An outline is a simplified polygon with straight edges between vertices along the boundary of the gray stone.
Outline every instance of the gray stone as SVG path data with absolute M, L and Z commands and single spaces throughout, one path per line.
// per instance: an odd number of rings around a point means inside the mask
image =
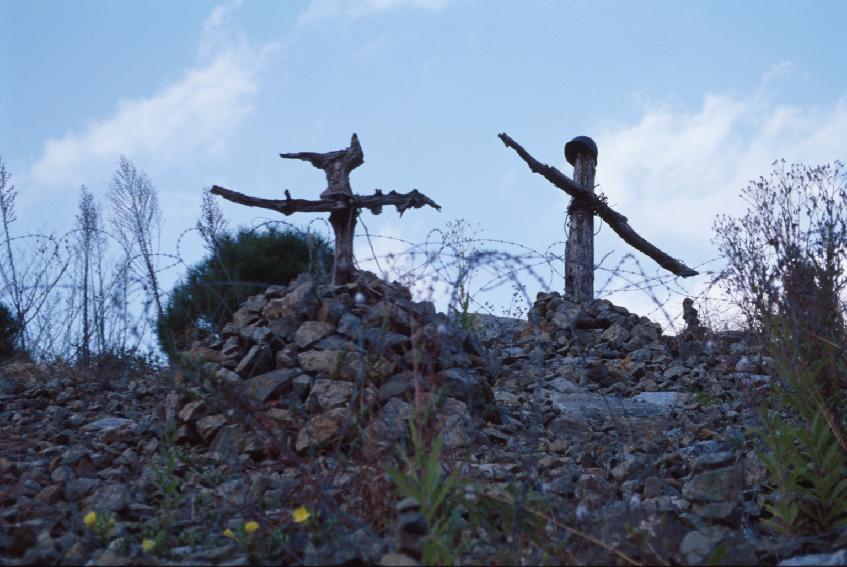
M 365 345 L 368 350 L 372 352 L 381 353 L 394 349 L 395 350 L 399 347 L 404 347 L 408 346 L 410 341 L 408 336 L 391 331 L 384 330 L 380 328 L 370 328 L 365 331 Z
M 307 450 L 317 450 L 326 447 L 332 442 L 337 440 L 348 412 L 347 408 L 334 408 L 318 415 L 307 421 L 298 434 L 295 445 L 296 451 L 301 452 Z
M 545 384 L 545 387 L 564 394 L 578 392 L 582 390 L 579 387 L 571 381 L 562 377 L 557 377 Z
M 205 407 L 205 403 L 201 400 L 199 401 L 193 401 L 186 404 L 180 411 L 178 415 L 183 422 L 192 422 L 196 420 Z
M 297 359 L 300 366 L 303 370 L 313 375 L 334 378 L 343 377 L 347 379 L 351 379 L 355 378 L 356 363 L 359 358 L 357 354 L 342 350 L 310 350 L 297 355 Z
M 727 527 L 714 525 L 716 526 L 707 526 L 701 529 L 690 532 L 685 536 L 680 544 L 680 550 L 689 564 L 700 564 L 713 553 L 716 547 L 724 538 L 730 534 L 731 530 Z
M 120 428 L 125 428 L 130 429 L 136 425 L 134 421 L 130 419 L 114 417 L 105 417 L 82 426 L 81 431 L 105 431 Z
M 443 399 L 442 404 L 436 415 L 436 428 L 442 439 L 444 448 L 448 450 L 456 450 L 467 446 L 470 442 L 470 432 L 473 424 L 467 406 L 464 402 L 449 397 Z
M 732 516 L 736 510 L 736 502 L 707 502 L 705 503 L 695 503 L 692 510 L 696 515 L 709 520 L 726 520 Z
M 337 332 L 350 338 L 357 340 L 361 337 L 362 329 L 362 323 L 360 318 L 353 314 L 348 312 L 341 316 L 337 328 Z
M 92 510 L 117 512 L 126 509 L 130 502 L 130 494 L 127 485 L 120 483 L 111 483 L 99 489 L 87 499 L 87 508 Z
M 274 366 L 274 358 L 271 349 L 265 344 L 253 346 L 235 368 L 235 372 L 244 377 L 254 376 L 272 370 Z
M 743 486 L 743 475 L 740 467 L 736 465 L 729 467 L 704 471 L 695 475 L 683 486 L 682 493 L 684 497 L 690 500 L 707 501 L 731 501 L 736 499 Z
M 687 399 L 687 395 L 679 392 L 642 392 L 632 398 L 636 402 L 651 404 L 665 408 L 670 408 L 684 405 Z
M 54 469 L 51 473 L 51 478 L 54 482 L 61 483 L 65 482 L 71 479 L 75 476 L 72 470 L 69 466 L 65 465 L 60 465 Z
M 226 368 L 220 368 L 215 372 L 214 377 L 221 382 L 231 387 L 238 387 L 242 382 L 241 377 L 235 372 Z
M 270 320 L 287 316 L 311 318 L 315 315 L 319 307 L 318 301 L 315 292 L 315 283 L 309 274 L 301 274 L 290 285 L 288 291 L 283 297 L 276 299 L 271 299 L 261 312 L 263 317 Z
M 662 373 L 662 377 L 666 379 L 675 379 L 680 377 L 685 374 L 687 370 L 686 366 L 682 365 L 677 365 L 671 367 L 667 369 Z
M 292 391 L 292 380 L 297 371 L 293 369 L 284 369 L 280 370 L 274 370 L 270 372 L 256 376 L 244 382 L 243 391 L 249 396 L 257 401 L 262 402 L 273 396 L 282 395 L 286 394 Z
M 605 330 L 601 335 L 601 339 L 608 342 L 613 346 L 619 346 L 626 342 L 630 337 L 630 332 L 620 324 L 616 323 Z
M 312 384 L 315 380 L 312 376 L 305 374 L 301 374 L 292 379 L 292 388 L 294 393 L 298 396 L 300 400 L 305 400 L 309 393 Z
M 847 565 L 847 548 L 830 553 L 816 554 L 812 554 L 797 556 L 782 561 L 777 565 L 784 566 L 804 567 L 807 566 L 826 566 Z
M 405 371 L 392 376 L 379 387 L 379 397 L 381 401 L 385 401 L 395 397 L 400 396 L 411 389 L 413 385 L 413 372 Z
M 267 322 L 259 320 L 254 324 L 239 329 L 238 336 L 247 344 L 260 344 L 268 341 L 273 333 L 271 329 L 263 324 L 267 325 Z
M 383 407 L 372 422 L 363 429 L 362 434 L 363 438 L 362 453 L 369 461 L 378 460 L 386 452 L 393 448 L 398 440 L 408 432 L 408 420 L 411 414 L 411 405 L 397 398 L 392 398 Z
M 306 321 L 298 328 L 295 334 L 294 341 L 298 348 L 304 349 L 334 332 L 334 327 L 330 323 L 315 321 Z
M 239 449 L 239 443 L 241 436 L 241 429 L 239 424 L 231 424 L 220 428 L 214 438 L 210 446 L 210 450 L 219 454 L 223 455 Z
M 337 407 L 343 406 L 348 407 L 354 390 L 354 383 L 328 379 L 318 379 L 313 384 L 306 403 L 308 408 L 312 410 L 318 409 L 324 411 Z
M 227 421 L 225 416 L 221 414 L 215 414 L 201 418 L 197 421 L 195 426 L 198 433 L 204 441 L 208 443 L 217 432 Z
M 450 368 L 439 372 L 435 376 L 435 383 L 441 385 L 445 396 L 466 400 L 476 405 L 481 405 L 490 400 L 490 396 L 486 396 L 483 385 L 479 378 L 467 369 L 461 368 Z
M 515 360 L 525 359 L 529 356 L 526 350 L 520 347 L 507 347 L 501 350 L 501 354 L 502 360 L 507 363 L 517 361 Z
M 698 456 L 692 459 L 690 467 L 693 474 L 704 470 L 720 468 L 731 463 L 735 460 L 735 454 L 730 451 L 719 451 Z

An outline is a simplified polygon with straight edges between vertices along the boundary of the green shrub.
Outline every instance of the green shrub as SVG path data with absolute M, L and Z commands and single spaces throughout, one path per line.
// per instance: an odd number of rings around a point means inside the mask
M 843 348 L 838 343 L 813 334 L 802 333 L 803 328 L 788 318 L 774 318 L 770 326 L 769 350 L 774 360 L 777 379 L 772 392 L 760 412 L 763 424 L 763 438 L 768 450 L 761 455 L 776 495 L 774 503 L 766 506 L 772 517 L 765 521 L 769 526 L 783 533 L 829 534 L 847 525 L 847 442 L 842 421 L 846 399 L 843 383 L 847 372 Z M 809 358 L 811 352 L 817 358 Z
M 236 235 L 225 234 L 217 240 L 213 253 L 197 264 L 191 267 L 170 293 L 168 303 L 157 327 L 160 346 L 170 357 L 190 346 L 192 341 L 210 335 L 216 335 L 231 318 L 232 314 L 246 298 L 262 291 L 269 285 L 285 285 L 302 272 L 309 271 L 321 275 L 330 271 L 332 266 L 332 251 L 330 245 L 322 238 L 312 233 L 304 233 L 291 229 L 281 230 L 269 227 L 263 230 L 239 229 Z
M 0 302 L 0 361 L 11 359 L 18 353 L 17 348 L 18 334 L 20 331 L 20 327 L 11 311 L 4 305 Z

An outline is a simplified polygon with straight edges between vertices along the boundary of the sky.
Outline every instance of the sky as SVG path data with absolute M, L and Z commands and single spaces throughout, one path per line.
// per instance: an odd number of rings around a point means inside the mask
M 204 189 L 216 184 L 259 197 L 315 198 L 326 187 L 323 173 L 304 162 L 279 159 L 279 152 L 338 150 L 357 132 L 366 160 L 350 177 L 355 192 L 370 195 L 375 188 L 404 192 L 416 188 L 443 206 L 441 212 L 426 209 L 363 215 L 355 250 L 361 266 L 375 271 L 396 269 L 409 245 L 435 239 L 431 231 L 461 218 L 476 228 L 480 248 L 562 254 L 568 197 L 529 169 L 496 135 L 505 131 L 538 159 L 573 175 L 562 153 L 564 143 L 578 135 L 589 135 L 598 143 L 597 188 L 642 236 L 687 264 L 705 271 L 720 268 L 712 227 L 716 214 L 742 215 L 745 205 L 738 194 L 747 181 L 769 173 L 774 159 L 815 164 L 847 159 L 847 1 L 669 1 L 315 0 L 277 2 L 122 0 L 32 1 L 0 0 L 0 153 L 19 192 L 17 232 L 60 232 L 71 227 L 82 183 L 104 204 L 120 155 L 125 155 L 153 179 L 163 210 L 162 251 L 176 254 L 177 239 L 196 222 Z M 610 268 L 630 249 L 608 228 L 598 223 L 594 258 Z M 183 263 L 162 273 L 166 288 L 204 254 L 199 236 L 190 232 L 178 242 Z M 256 224 L 279 215 L 222 201 L 221 207 L 232 226 Z M 684 294 L 702 295 L 709 275 L 675 283 L 668 310 L 678 313 Z M 555 275 L 541 265 L 542 282 L 524 276 L 531 298 L 540 289 L 562 292 L 561 265 Z M 642 291 L 610 295 L 615 302 L 646 315 L 656 308 Z M 508 284 L 478 298 L 505 310 L 512 292 Z M 667 275 L 651 259 L 634 253 L 647 275 Z M 599 272 L 596 287 L 602 295 L 620 286 Z M 299 214 L 284 219 L 302 227 L 320 215 Z M 475 292 L 490 279 L 480 272 L 470 284 Z M 371 246 L 382 263 L 368 261 Z

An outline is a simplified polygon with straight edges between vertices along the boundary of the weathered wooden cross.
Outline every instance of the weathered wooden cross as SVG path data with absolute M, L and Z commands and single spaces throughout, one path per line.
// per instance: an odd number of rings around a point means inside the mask
M 574 180 L 570 179 L 556 168 L 539 162 L 504 132 L 498 136 L 507 147 L 513 148 L 527 164 L 532 172 L 539 174 L 572 197 L 568 212 L 570 219 L 570 226 L 565 248 L 565 293 L 577 302 L 584 302 L 593 299 L 594 268 L 594 250 L 593 241 L 594 231 L 593 216 L 598 215 L 626 242 L 656 261 L 660 266 L 681 277 L 691 277 L 699 273 L 656 247 L 635 232 L 629 225 L 626 217 L 610 208 L 602 195 L 594 195 L 594 180 L 597 157 L 597 146 L 591 138 L 584 136 L 576 137 L 565 145 L 565 158 L 574 168 Z
M 325 171 L 328 186 L 320 195 L 320 200 L 292 199 L 287 189 L 284 193 L 286 198 L 282 200 L 267 199 L 252 197 L 215 185 L 210 192 L 230 201 L 248 206 L 265 208 L 289 215 L 298 212 L 330 212 L 329 220 L 335 234 L 335 251 L 333 271 L 333 283 L 337 285 L 350 282 L 354 274 L 353 238 L 360 209 L 369 209 L 374 214 L 380 214 L 384 205 L 394 205 L 401 215 L 409 208 L 418 208 L 427 205 L 440 211 L 440 206 L 415 189 L 405 195 L 393 191 L 385 194 L 378 188 L 372 196 L 353 195 L 349 179 L 351 171 L 364 163 L 363 152 L 355 132 L 349 147 L 342 150 L 324 153 L 303 152 L 279 154 L 281 158 L 306 160 L 317 168 Z

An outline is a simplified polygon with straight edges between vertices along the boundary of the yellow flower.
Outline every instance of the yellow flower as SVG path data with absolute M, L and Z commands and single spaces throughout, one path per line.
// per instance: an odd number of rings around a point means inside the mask
M 156 546 L 156 542 L 153 540 L 146 538 L 145 538 L 142 543 L 142 547 L 144 551 L 149 553 L 150 552 L 154 550 Z
M 84 516 L 83 521 L 88 528 L 92 528 L 95 523 L 97 519 L 97 515 L 95 511 L 90 511 Z
M 223 532 L 224 536 L 230 539 L 234 539 L 235 535 L 231 529 L 228 528 Z
M 251 534 L 256 531 L 259 527 L 259 523 L 255 521 L 249 521 L 244 524 L 244 528 L 246 533 Z
M 292 514 L 293 520 L 296 523 L 301 523 L 307 521 L 311 516 L 311 514 L 307 508 L 301 506 L 295 510 Z

